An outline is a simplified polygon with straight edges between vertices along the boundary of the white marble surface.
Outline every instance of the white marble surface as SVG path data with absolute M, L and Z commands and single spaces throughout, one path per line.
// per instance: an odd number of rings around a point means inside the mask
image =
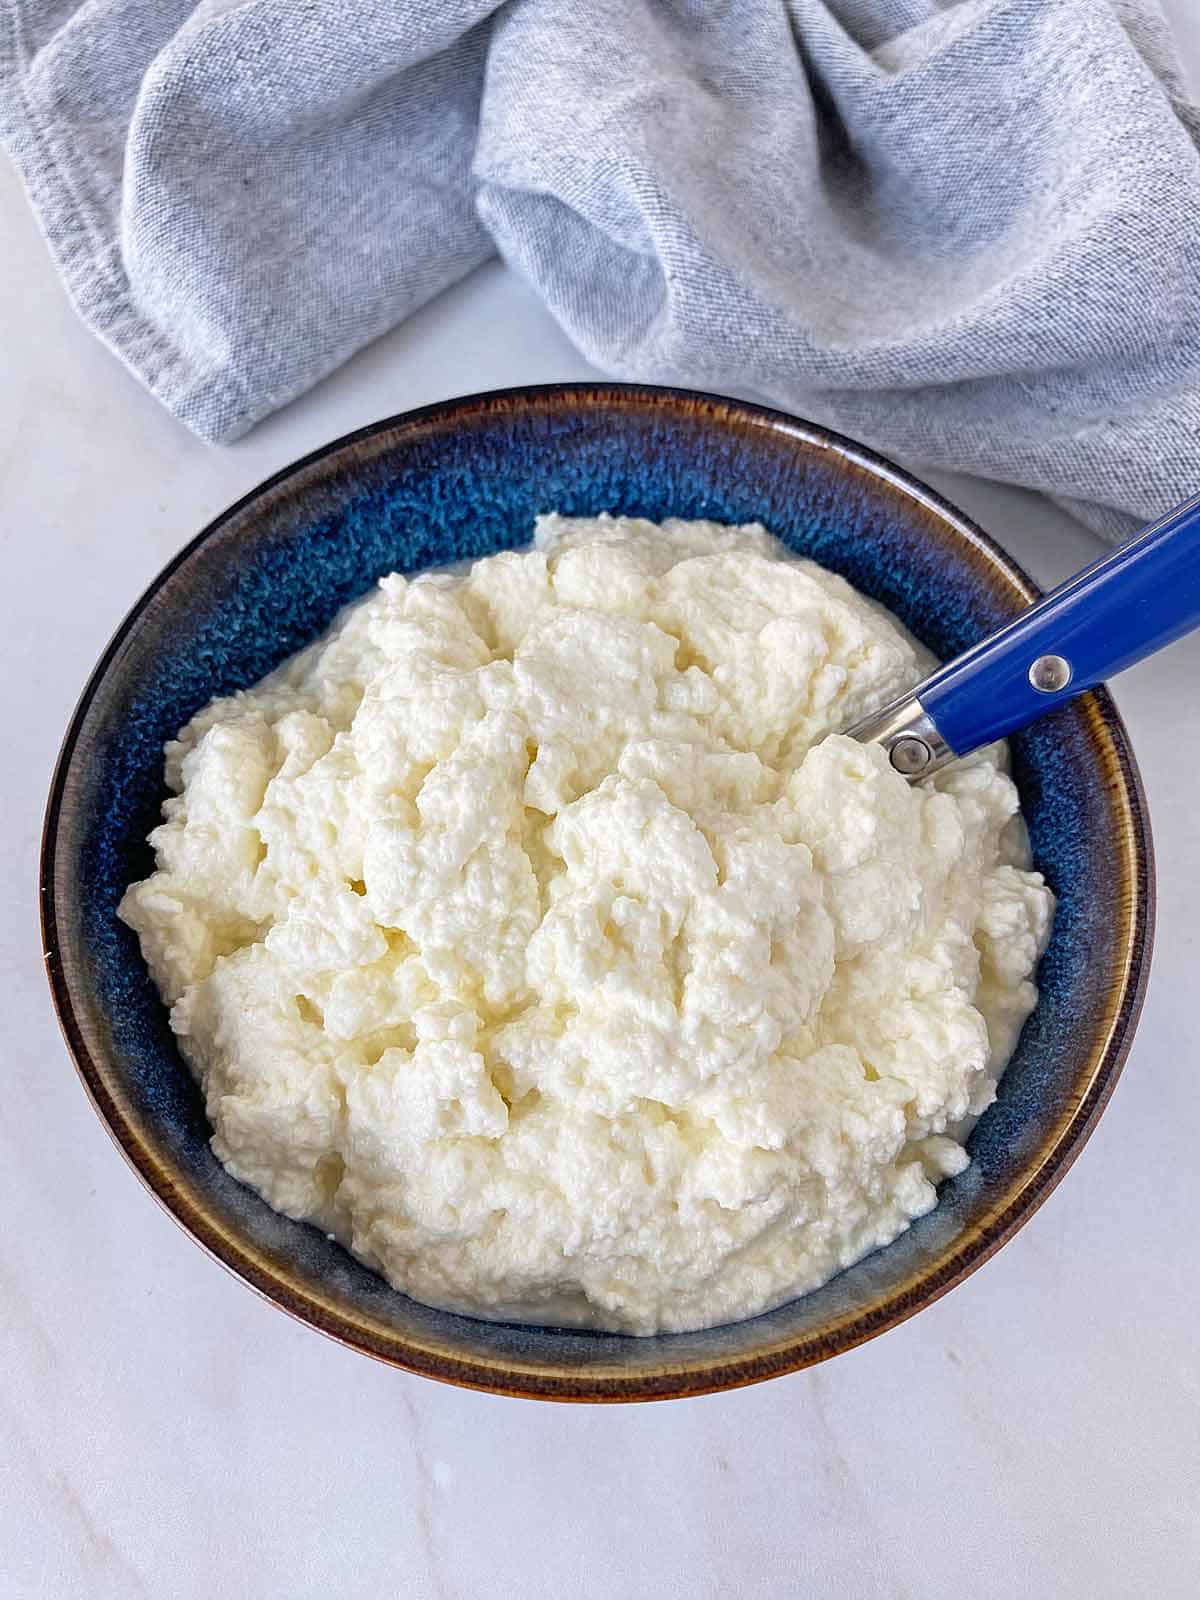
M 0 397 L 0 690 L 4 730 L 0 936 L 6 1090 L 0 1142 L 0 1598 L 413 1597 L 669 1596 L 958 1597 L 1193 1597 L 1200 1592 L 1200 1101 L 1197 1096 L 1200 837 L 1192 794 L 1200 766 L 1200 635 L 1123 678 L 1118 691 L 1149 789 L 1162 879 L 1156 967 L 1144 1020 L 1116 1097 L 1073 1172 L 1023 1232 L 971 1280 L 906 1326 L 822 1368 L 728 1396 L 634 1408 L 553 1407 L 459 1392 L 381 1367 L 288 1320 L 207 1259 L 152 1202 L 115 1152 L 79 1087 L 50 1013 L 35 922 L 36 849 L 47 776 L 74 699 L 102 645 L 144 583 L 210 516 L 265 475 L 328 438 L 382 415 L 458 392 L 590 373 L 525 290 L 497 265 L 485 269 L 242 444 L 219 452 L 195 442 L 160 412 L 73 319 L 10 172 L 0 169 L 0 326 L 6 362 Z M 1075 525 L 1020 491 L 939 479 L 1045 582 L 1078 567 L 1099 547 Z

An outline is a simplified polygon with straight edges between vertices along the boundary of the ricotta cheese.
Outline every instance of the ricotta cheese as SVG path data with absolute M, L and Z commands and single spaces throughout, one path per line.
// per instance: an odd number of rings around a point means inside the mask
M 1036 995 L 1031 978 L 1047 937 L 1054 900 L 1029 861 L 1016 793 L 998 748 L 911 787 L 880 752 L 836 733 L 920 678 L 930 660 L 886 613 L 818 565 L 793 559 L 761 527 L 544 516 L 528 551 L 495 555 L 462 572 L 387 577 L 328 634 L 250 691 L 213 702 L 167 746 L 165 819 L 151 836 L 158 869 L 122 900 L 206 1101 L 217 1157 L 279 1211 L 323 1227 L 398 1288 L 426 1303 L 479 1316 L 592 1326 L 635 1334 L 694 1329 L 751 1315 L 813 1289 L 934 1206 L 938 1180 L 967 1166 L 962 1132 L 988 1103 Z

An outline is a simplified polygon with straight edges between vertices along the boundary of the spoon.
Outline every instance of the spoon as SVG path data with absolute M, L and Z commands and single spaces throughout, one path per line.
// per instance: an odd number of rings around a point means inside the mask
M 1199 493 L 1148 526 L 1121 547 L 1080 571 L 1013 621 L 947 663 L 901 697 L 847 729 L 849 737 L 883 745 L 894 769 L 913 782 L 982 746 L 1006 736 L 1200 626 L 1200 497 Z

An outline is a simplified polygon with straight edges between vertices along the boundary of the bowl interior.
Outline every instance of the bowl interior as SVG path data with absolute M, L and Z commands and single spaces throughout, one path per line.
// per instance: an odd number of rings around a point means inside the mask
M 1118 718 L 1102 692 L 1058 712 L 1013 741 L 1014 763 L 1036 860 L 1059 898 L 1057 921 L 1039 976 L 1041 997 L 992 1106 L 971 1137 L 972 1166 L 942 1187 L 940 1205 L 895 1243 L 801 1300 L 742 1324 L 651 1339 L 487 1323 L 428 1309 L 398 1294 L 314 1228 L 282 1218 L 226 1174 L 212 1154 L 199 1093 L 179 1057 L 133 936 L 114 916 L 121 893 L 153 864 L 144 838 L 159 818 L 163 743 L 211 697 L 250 685 L 326 627 L 340 608 L 389 570 L 411 571 L 527 543 L 538 511 L 761 521 L 795 550 L 819 560 L 892 609 L 940 656 L 952 655 L 1021 609 L 1036 592 L 1015 566 L 943 501 L 857 446 L 774 413 L 699 396 L 617 387 L 518 391 L 430 408 L 353 436 L 264 485 L 194 541 L 137 604 L 95 672 L 68 735 L 47 814 L 42 902 L 51 980 L 69 1045 L 102 1115 L 142 1177 L 202 1244 L 286 1309 L 362 1349 L 431 1375 L 513 1392 L 584 1398 L 642 1398 L 714 1389 L 792 1369 L 847 1347 L 921 1308 L 997 1247 L 1051 1186 L 1087 1133 L 1116 1077 L 1144 986 L 1151 906 L 1148 838 L 1137 777 Z

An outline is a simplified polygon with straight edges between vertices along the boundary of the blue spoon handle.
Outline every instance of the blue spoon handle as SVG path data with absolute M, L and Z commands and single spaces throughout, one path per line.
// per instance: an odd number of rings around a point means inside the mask
M 850 730 L 855 737 L 882 741 L 897 769 L 913 779 L 1014 731 L 1200 626 L 1200 498 L 1199 494 L 1156 521 L 1117 550 L 1081 571 L 1015 620 L 936 671 L 908 696 Z

